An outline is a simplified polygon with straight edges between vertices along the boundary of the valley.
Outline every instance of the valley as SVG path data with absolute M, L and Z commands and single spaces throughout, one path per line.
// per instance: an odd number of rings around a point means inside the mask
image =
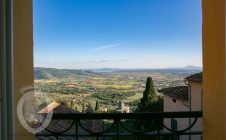
M 100 107 L 99 112 L 114 112 L 118 105 L 119 100 L 123 102 L 130 107 L 131 112 L 136 109 L 137 105 L 142 97 L 147 77 L 151 76 L 153 78 L 156 90 L 166 87 L 178 86 L 179 85 L 184 85 L 184 78 L 189 75 L 193 73 L 200 71 L 198 70 L 175 69 L 143 70 L 124 70 L 116 69 L 93 70 L 63 70 L 59 69 L 47 68 L 35 68 L 35 88 L 49 96 L 53 100 L 62 103 L 79 112 L 84 112 L 88 105 L 94 109 L 97 101 Z

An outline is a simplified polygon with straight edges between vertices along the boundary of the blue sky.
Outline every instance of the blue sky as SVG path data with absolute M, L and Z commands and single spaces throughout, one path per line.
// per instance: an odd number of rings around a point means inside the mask
M 189 65 L 202 66 L 201 34 L 202 30 L 201 4 L 201 0 L 33 0 L 34 10 L 34 67 L 48 67 L 74 69 L 101 68 L 156 68 L 179 67 Z

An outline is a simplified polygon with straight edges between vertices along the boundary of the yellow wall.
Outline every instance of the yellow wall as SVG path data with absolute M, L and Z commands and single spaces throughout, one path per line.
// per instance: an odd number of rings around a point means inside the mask
M 226 113 L 225 115 L 226 107 L 226 96 L 225 84 L 226 86 L 225 77 L 225 19 L 225 0 L 203 0 L 203 59 L 203 70 L 204 68 L 203 77 L 204 82 L 203 85 L 203 112 L 204 118 L 203 116 L 204 122 L 204 140 L 226 140 Z
M 20 123 L 17 116 L 16 112 L 18 101 L 22 95 L 18 90 L 25 86 L 32 84 L 33 84 L 33 40 L 32 9 L 32 0 L 14 0 L 14 19 L 13 17 L 14 23 L 13 27 L 14 29 L 14 110 L 15 116 L 14 114 L 15 124 L 15 139 L 18 140 L 30 140 L 34 139 L 34 137 L 32 133 L 30 133 L 23 128 Z

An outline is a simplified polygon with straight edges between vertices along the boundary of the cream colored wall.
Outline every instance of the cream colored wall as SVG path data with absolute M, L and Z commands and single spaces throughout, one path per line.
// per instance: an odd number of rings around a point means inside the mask
M 14 109 L 15 117 L 14 115 L 15 123 L 15 140 L 30 140 L 34 139 L 34 137 L 32 133 L 30 133 L 22 127 L 18 119 L 16 111 L 18 101 L 22 95 L 18 90 L 25 86 L 33 84 L 33 40 L 32 9 L 32 0 L 14 0 L 14 18 L 13 16 L 14 24 L 13 26 L 14 30 L 14 37 L 13 35 L 14 41 Z
M 188 104 L 187 102 L 183 102 L 179 100 L 176 101 L 176 103 L 173 102 L 171 97 L 167 96 L 164 95 L 164 112 L 170 112 L 185 111 L 189 111 L 189 107 L 184 104 Z M 192 83 L 194 84 L 191 84 L 191 88 L 192 94 L 191 92 L 192 98 L 192 99 L 201 94 L 201 90 L 202 88 L 201 84 L 196 83 Z M 178 130 L 181 130 L 187 128 L 189 125 L 189 119 L 183 118 L 181 119 L 176 119 L 178 123 Z M 193 126 L 191 130 L 194 131 L 202 131 L 203 129 L 203 123 L 202 119 L 198 119 L 195 125 Z M 194 108 L 194 110 L 201 108 L 194 105 L 200 105 L 201 107 L 200 102 L 201 100 L 198 96 L 198 100 L 194 99 L 193 103 L 195 104 L 191 106 L 195 107 Z M 164 119 L 164 124 L 170 128 L 171 126 L 171 119 Z M 194 140 L 201 140 L 201 136 L 199 135 L 195 135 L 197 136 L 191 136 L 191 139 Z M 180 139 L 183 140 L 189 140 L 189 136 L 180 136 Z M 191 124 L 193 121 L 193 119 L 191 119 Z
M 202 83 L 200 82 L 188 82 L 189 85 L 191 89 L 190 88 L 191 96 L 191 111 L 201 111 L 202 109 Z M 196 123 L 191 129 L 193 131 L 202 131 L 203 129 L 203 119 L 201 118 L 199 118 Z M 201 138 L 198 134 L 197 136 L 192 136 L 191 138 L 195 140 L 201 140 Z M 191 124 L 194 120 L 192 117 L 191 122 Z
M 163 95 L 165 96 L 163 96 L 164 102 L 164 112 L 170 112 L 185 111 L 189 111 L 189 109 L 187 106 L 186 107 L 182 101 L 178 100 L 174 103 L 175 102 L 173 102 L 171 97 Z M 174 119 L 177 120 L 178 124 L 178 130 L 183 129 L 189 126 L 189 119 L 184 118 L 180 119 L 176 118 Z M 167 127 L 171 128 L 171 119 L 164 119 L 164 123 Z M 180 140 L 189 140 L 189 137 L 187 136 L 180 136 Z
M 202 83 L 198 82 L 189 82 L 189 84 L 191 88 L 191 111 L 201 111 L 202 109 Z
M 191 95 L 191 111 L 201 111 L 202 107 L 202 83 L 196 82 L 189 82 L 190 89 Z M 164 111 L 173 111 L 171 112 L 178 111 L 189 111 L 189 108 L 184 104 L 190 104 L 188 103 L 189 101 L 185 103 L 178 100 L 177 101 L 176 103 L 172 102 L 172 98 L 167 96 L 164 96 Z M 177 119 L 178 123 L 178 129 L 182 129 L 188 127 L 189 125 L 189 120 L 187 119 Z M 198 119 L 198 120 L 191 130 L 194 131 L 202 131 L 203 129 L 203 119 Z M 170 127 L 171 126 L 171 122 L 170 119 L 165 119 L 164 122 L 165 125 Z M 200 140 L 202 136 L 198 135 L 196 136 L 191 136 L 191 139 L 194 140 Z M 183 137 L 180 138 L 185 140 L 190 138 L 187 136 Z M 191 123 L 192 123 L 194 119 L 191 119 Z
M 163 96 L 164 102 L 164 112 L 180 111 L 189 111 L 189 108 L 183 104 L 185 104 L 185 103 L 179 100 L 176 100 L 175 104 L 174 102 L 173 102 L 171 97 L 165 95 Z
M 203 18 L 203 36 L 202 40 L 203 44 L 203 107 L 204 135 L 204 140 L 226 140 L 226 96 L 225 63 L 226 65 L 225 58 L 225 0 L 203 0 L 202 4 Z

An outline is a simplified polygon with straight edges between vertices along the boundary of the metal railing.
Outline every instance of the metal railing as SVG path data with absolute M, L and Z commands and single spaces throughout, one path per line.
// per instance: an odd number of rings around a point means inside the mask
M 178 140 L 180 136 L 186 136 L 190 137 L 196 135 L 202 136 L 202 131 L 192 131 L 192 126 L 197 125 L 196 123 L 198 119 L 202 118 L 202 112 L 197 111 L 195 112 L 172 112 L 150 113 L 87 113 L 59 114 L 54 114 L 52 120 L 53 123 L 42 132 L 36 134 L 36 138 L 40 139 L 44 137 L 58 140 L 59 139 L 74 139 L 78 140 L 83 139 L 118 139 L 141 139 L 168 140 Z M 170 126 L 165 125 L 163 120 L 170 119 L 179 119 L 188 119 L 192 120 L 190 124 L 185 127 L 187 128 L 181 128 L 175 129 Z M 55 126 L 59 125 L 56 130 Z M 61 123 L 58 122 L 61 121 Z

